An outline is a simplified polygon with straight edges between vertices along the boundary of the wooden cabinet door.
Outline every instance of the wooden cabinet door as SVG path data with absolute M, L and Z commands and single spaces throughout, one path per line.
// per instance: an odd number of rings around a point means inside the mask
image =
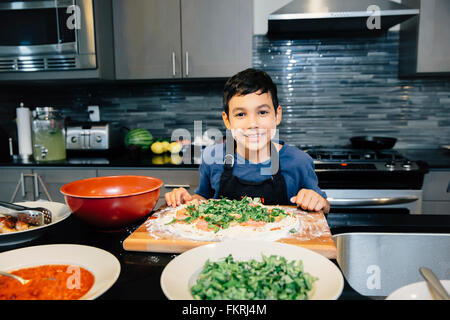
M 253 6 L 253 0 L 181 0 L 181 20 L 183 67 L 183 77 L 190 78 L 229 77 L 242 70 L 252 66 Z
M 181 78 L 181 42 L 180 19 L 180 0 L 113 0 L 113 8 L 116 76 L 117 80 L 140 79 L 158 79 Z

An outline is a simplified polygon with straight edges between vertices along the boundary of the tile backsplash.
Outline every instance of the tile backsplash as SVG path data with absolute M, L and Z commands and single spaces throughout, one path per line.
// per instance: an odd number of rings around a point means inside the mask
M 393 136 L 399 139 L 396 148 L 437 148 L 441 145 L 450 143 L 450 78 L 398 79 L 398 32 L 391 31 L 385 36 L 373 38 L 340 38 L 297 40 L 271 40 L 264 36 L 254 36 L 254 51 L 253 66 L 267 71 L 278 86 L 280 103 L 283 108 L 283 120 L 280 130 L 280 138 L 295 145 L 347 145 L 351 136 L 362 135 Z M 183 127 L 194 134 L 194 121 L 202 120 L 204 131 L 209 128 L 217 128 L 225 132 L 221 117 L 222 107 L 222 91 L 225 79 L 212 81 L 126 83 L 35 85 L 2 85 L 0 91 L 0 126 L 11 135 L 15 137 L 15 109 L 22 101 L 28 107 L 49 105 L 63 109 L 65 115 L 77 120 L 88 120 L 86 106 L 100 104 L 102 121 L 115 121 L 128 128 L 140 127 L 148 129 L 157 137 L 170 137 L 172 130 Z

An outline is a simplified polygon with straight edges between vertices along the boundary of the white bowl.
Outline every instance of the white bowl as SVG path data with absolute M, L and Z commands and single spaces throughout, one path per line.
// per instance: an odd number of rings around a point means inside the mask
M 58 244 L 54 245 L 46 245 L 22 248 L 0 253 L 0 270 L 10 272 L 21 269 L 45 265 L 73 265 L 82 267 L 91 272 L 94 276 L 94 283 L 92 287 L 80 300 L 91 300 L 95 299 L 104 293 L 115 283 L 119 276 L 121 268 L 120 263 L 114 255 L 104 250 L 89 246 L 65 244 Z
M 0 246 L 7 246 L 14 245 L 25 242 L 33 240 L 39 237 L 52 228 L 52 227 L 66 219 L 71 215 L 71 211 L 69 207 L 62 203 L 45 201 L 39 200 L 40 201 L 26 202 L 19 202 L 14 204 L 16 204 L 28 207 L 43 207 L 49 209 L 52 213 L 52 221 L 50 224 L 37 227 L 31 227 L 30 229 L 26 230 L 9 233 L 0 234 Z
M 422 281 L 423 282 L 418 282 L 407 285 L 396 290 L 387 297 L 386 300 L 438 300 L 437 296 L 433 293 L 431 291 L 426 282 Z M 441 280 L 440 282 L 447 291 L 450 292 L 450 280 Z
M 333 300 L 338 298 L 342 292 L 344 284 L 343 276 L 338 267 L 325 257 L 313 251 L 301 247 L 277 242 L 261 241 L 236 241 L 234 240 L 205 245 L 186 251 L 172 260 L 165 268 L 161 276 L 161 288 L 168 299 L 177 300 L 193 300 L 190 290 L 191 286 L 195 283 L 197 277 L 203 268 L 206 260 L 215 261 L 232 254 L 235 260 L 246 261 L 254 259 L 261 261 L 263 253 L 266 256 L 275 255 L 284 257 L 289 261 L 296 260 L 294 261 L 303 260 L 304 271 L 309 273 L 313 276 L 318 278 L 312 296 L 308 299 L 315 300 Z

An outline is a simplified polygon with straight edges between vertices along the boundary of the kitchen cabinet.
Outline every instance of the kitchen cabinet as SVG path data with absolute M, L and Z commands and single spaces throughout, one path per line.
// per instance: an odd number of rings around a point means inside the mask
M 114 0 L 113 5 L 116 79 L 121 80 L 198 78 L 228 77 L 252 65 L 253 0 L 168 0 L 164 1 L 156 0 Z
M 181 78 L 181 54 L 180 7 L 179 0 L 167 0 L 163 1 L 157 0 L 114 0 L 113 7 L 116 77 L 118 79 L 140 79 Z
M 8 25 L 8 21 L 12 21 L 11 10 L 2 11 L 2 19 L 7 18 L 5 28 L 6 42 L 11 41 L 24 44 L 19 46 L 4 44 L 0 45 L 0 81 L 5 82 L 61 80 L 113 80 L 115 76 L 114 70 L 112 8 L 111 0 L 103 0 L 97 1 L 87 0 L 65 1 L 1 1 L 2 9 L 10 7 L 24 12 L 19 19 Z M 57 23 L 58 15 L 51 14 L 49 7 L 56 6 L 69 14 L 72 3 L 77 3 L 76 7 L 79 9 L 79 29 L 73 34 L 74 42 L 63 42 Z M 60 16 L 61 22 L 68 26 L 75 15 L 70 15 L 66 21 Z M 64 36 L 71 38 L 70 32 L 65 27 Z M 27 6 L 28 10 L 22 10 L 21 6 Z M 37 43 L 30 44 L 28 38 Z M 14 39 L 19 33 L 21 38 Z M 37 12 L 33 8 L 42 12 Z
M 424 179 L 423 196 L 423 201 L 422 210 L 424 214 L 429 214 L 450 215 L 450 170 L 434 170 L 426 174 Z
M 159 199 L 155 208 L 157 208 L 165 203 L 164 197 L 165 193 L 169 192 L 178 187 L 184 187 L 191 194 L 193 194 L 195 189 L 198 187 L 199 183 L 198 169 L 194 168 L 195 169 L 154 169 L 150 170 L 144 169 L 99 169 L 97 173 L 99 177 L 103 176 L 126 175 L 139 175 L 155 177 L 162 180 L 164 184 L 161 190 Z
M 96 177 L 97 170 L 93 169 L 84 169 L 72 168 L 68 169 L 60 168 L 56 169 L 52 168 L 44 168 L 40 169 L 33 169 L 33 173 L 38 174 L 42 180 L 43 183 L 47 189 L 52 201 L 60 202 L 61 203 L 65 203 L 64 196 L 60 193 L 60 188 L 64 185 L 71 182 L 84 179 Z M 37 192 L 39 196 L 38 199 L 48 199 L 42 185 L 38 185 Z
M 16 191 L 15 202 L 26 201 L 32 201 L 40 199 L 44 200 L 48 200 L 46 192 L 48 192 L 52 201 L 63 203 L 65 202 L 64 197 L 59 191 L 62 186 L 70 182 L 87 178 L 95 177 L 97 172 L 95 169 L 87 170 L 89 169 L 63 168 L 29 168 L 25 169 L 9 168 L 0 168 L 0 200 L 9 202 Z M 23 174 L 23 186 L 18 184 Z
M 28 201 L 32 201 L 34 196 L 34 182 L 30 175 L 32 174 L 32 170 L 19 168 L 20 169 L 12 168 L 0 168 L 0 200 L 3 201 L 10 202 L 17 188 L 16 196 L 14 200 L 15 202 Z M 19 187 L 19 182 L 22 177 L 23 185 L 22 187 L 22 183 Z
M 399 64 L 399 72 L 400 76 L 411 76 L 445 74 L 450 76 L 450 1 L 446 0 L 402 0 L 402 4 L 412 8 L 420 8 L 420 15 L 402 23 L 400 33 Z

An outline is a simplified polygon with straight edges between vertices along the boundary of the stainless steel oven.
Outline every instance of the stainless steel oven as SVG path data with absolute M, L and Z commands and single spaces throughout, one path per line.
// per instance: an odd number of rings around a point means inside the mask
M 375 213 L 379 212 L 388 211 L 391 213 L 400 212 L 398 213 L 418 214 L 422 214 L 422 190 L 392 190 L 388 189 L 376 190 L 364 189 L 366 190 L 356 189 L 330 189 L 328 190 L 323 190 L 327 193 L 328 199 L 335 212 L 356 212 L 360 213 L 371 212 Z
M 381 214 L 386 213 L 390 214 L 401 213 L 417 215 L 422 213 L 422 189 L 424 176 L 427 171 L 426 165 L 416 162 L 410 161 L 395 150 L 370 150 L 339 147 L 340 148 L 310 148 L 305 150 L 314 160 L 315 168 L 319 181 L 319 185 L 327 194 L 331 207 L 331 212 L 341 214 Z
M 93 69 L 97 68 L 93 0 L 47 0 L 39 1 L 27 0 L 15 1 L 0 1 L 0 73 L 15 72 L 49 71 L 72 70 Z

